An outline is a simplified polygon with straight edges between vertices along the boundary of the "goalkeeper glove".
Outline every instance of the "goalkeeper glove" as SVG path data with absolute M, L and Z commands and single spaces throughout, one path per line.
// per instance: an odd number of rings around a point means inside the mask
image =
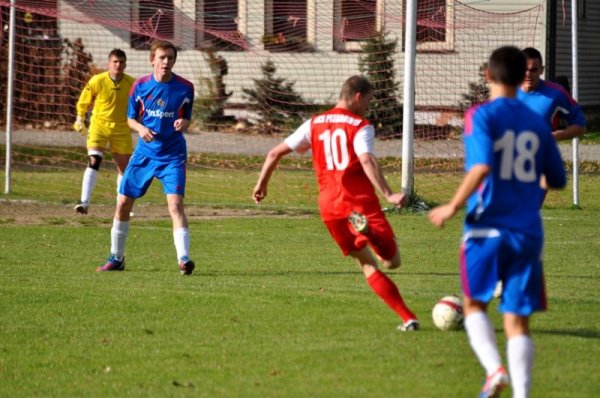
M 73 125 L 73 129 L 77 132 L 79 132 L 82 136 L 86 136 L 87 134 L 87 127 L 85 126 L 84 117 L 78 115 L 74 124 Z

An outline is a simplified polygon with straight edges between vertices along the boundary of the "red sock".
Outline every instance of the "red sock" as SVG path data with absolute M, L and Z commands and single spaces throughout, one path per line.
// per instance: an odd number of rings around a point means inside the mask
M 397 287 L 385 274 L 378 270 L 367 279 L 367 282 L 375 293 L 393 310 L 402 318 L 404 322 L 413 319 L 418 319 L 415 315 L 406 305 Z

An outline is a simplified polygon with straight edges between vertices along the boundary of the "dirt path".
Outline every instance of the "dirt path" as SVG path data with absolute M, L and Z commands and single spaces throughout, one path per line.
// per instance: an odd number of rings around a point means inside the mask
M 90 210 L 90 215 L 80 215 L 76 214 L 71 204 L 50 204 L 24 200 L 0 200 L 0 225 L 74 225 L 78 226 L 85 225 L 111 225 L 114 213 L 114 206 L 102 205 L 95 205 Z M 197 220 L 236 217 L 234 218 L 253 217 L 306 217 L 300 213 L 283 214 L 278 211 L 239 209 L 230 209 L 222 208 L 216 209 L 191 205 L 186 205 L 186 214 L 189 220 Z M 164 219 L 171 220 L 165 205 L 136 205 L 134 219 L 136 221 L 143 221 Z

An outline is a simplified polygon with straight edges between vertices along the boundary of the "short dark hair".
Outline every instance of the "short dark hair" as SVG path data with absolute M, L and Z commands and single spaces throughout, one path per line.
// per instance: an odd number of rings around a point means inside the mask
M 354 75 L 349 78 L 343 83 L 340 94 L 340 99 L 345 100 L 350 100 L 356 93 L 360 93 L 363 95 L 373 92 L 373 87 L 367 78 L 363 76 L 358 75 Z
M 110 61 L 110 58 L 114 56 L 114 57 L 121 58 L 125 60 L 127 60 L 126 54 L 123 50 L 116 48 L 109 53 L 108 58 Z
M 159 40 L 157 41 L 152 42 L 150 49 L 150 58 L 153 59 L 157 49 L 167 50 L 171 48 L 174 52 L 174 58 L 177 59 L 177 49 L 175 45 L 168 41 Z
M 503 46 L 493 51 L 488 62 L 488 70 L 493 81 L 502 84 L 513 87 L 519 86 L 525 78 L 526 68 L 526 60 L 525 56 L 517 47 L 511 46 Z
M 523 55 L 525 56 L 527 60 L 534 59 L 540 60 L 540 64 L 543 64 L 543 59 L 541 54 L 537 49 L 530 47 L 529 47 L 522 50 Z

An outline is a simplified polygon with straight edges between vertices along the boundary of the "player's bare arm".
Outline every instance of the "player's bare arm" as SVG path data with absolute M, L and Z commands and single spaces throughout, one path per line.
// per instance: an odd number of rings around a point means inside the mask
M 396 206 L 401 207 L 405 206 L 408 200 L 405 194 L 400 192 L 393 192 L 389 186 L 376 159 L 371 153 L 364 153 L 358 156 L 362 167 L 365 173 L 373 185 L 384 197 L 388 202 Z
M 187 131 L 188 128 L 191 122 L 190 121 L 190 120 L 183 118 L 179 118 L 181 119 L 177 119 L 174 123 L 174 127 L 176 131 L 182 132 Z
M 284 141 L 271 149 L 267 155 L 258 180 L 253 192 L 253 199 L 258 205 L 267 195 L 267 189 L 268 183 L 273 172 L 282 157 L 292 152 L 292 150 Z
M 465 176 L 451 201 L 447 204 L 436 207 L 429 212 L 428 217 L 431 222 L 437 227 L 443 227 L 445 222 L 454 216 L 458 210 L 464 206 L 468 198 L 479 186 L 483 180 L 490 172 L 490 168 L 488 165 L 480 164 L 472 167 Z
M 565 129 L 553 131 L 552 135 L 554 136 L 555 140 L 559 141 L 563 140 L 567 140 L 580 137 L 585 134 L 586 130 L 585 127 L 573 124 L 565 128 Z
M 137 132 L 140 138 L 141 139 L 145 142 L 152 142 L 154 139 L 154 134 L 151 129 L 148 128 L 136 120 L 134 119 L 128 118 L 128 126 L 133 130 Z

